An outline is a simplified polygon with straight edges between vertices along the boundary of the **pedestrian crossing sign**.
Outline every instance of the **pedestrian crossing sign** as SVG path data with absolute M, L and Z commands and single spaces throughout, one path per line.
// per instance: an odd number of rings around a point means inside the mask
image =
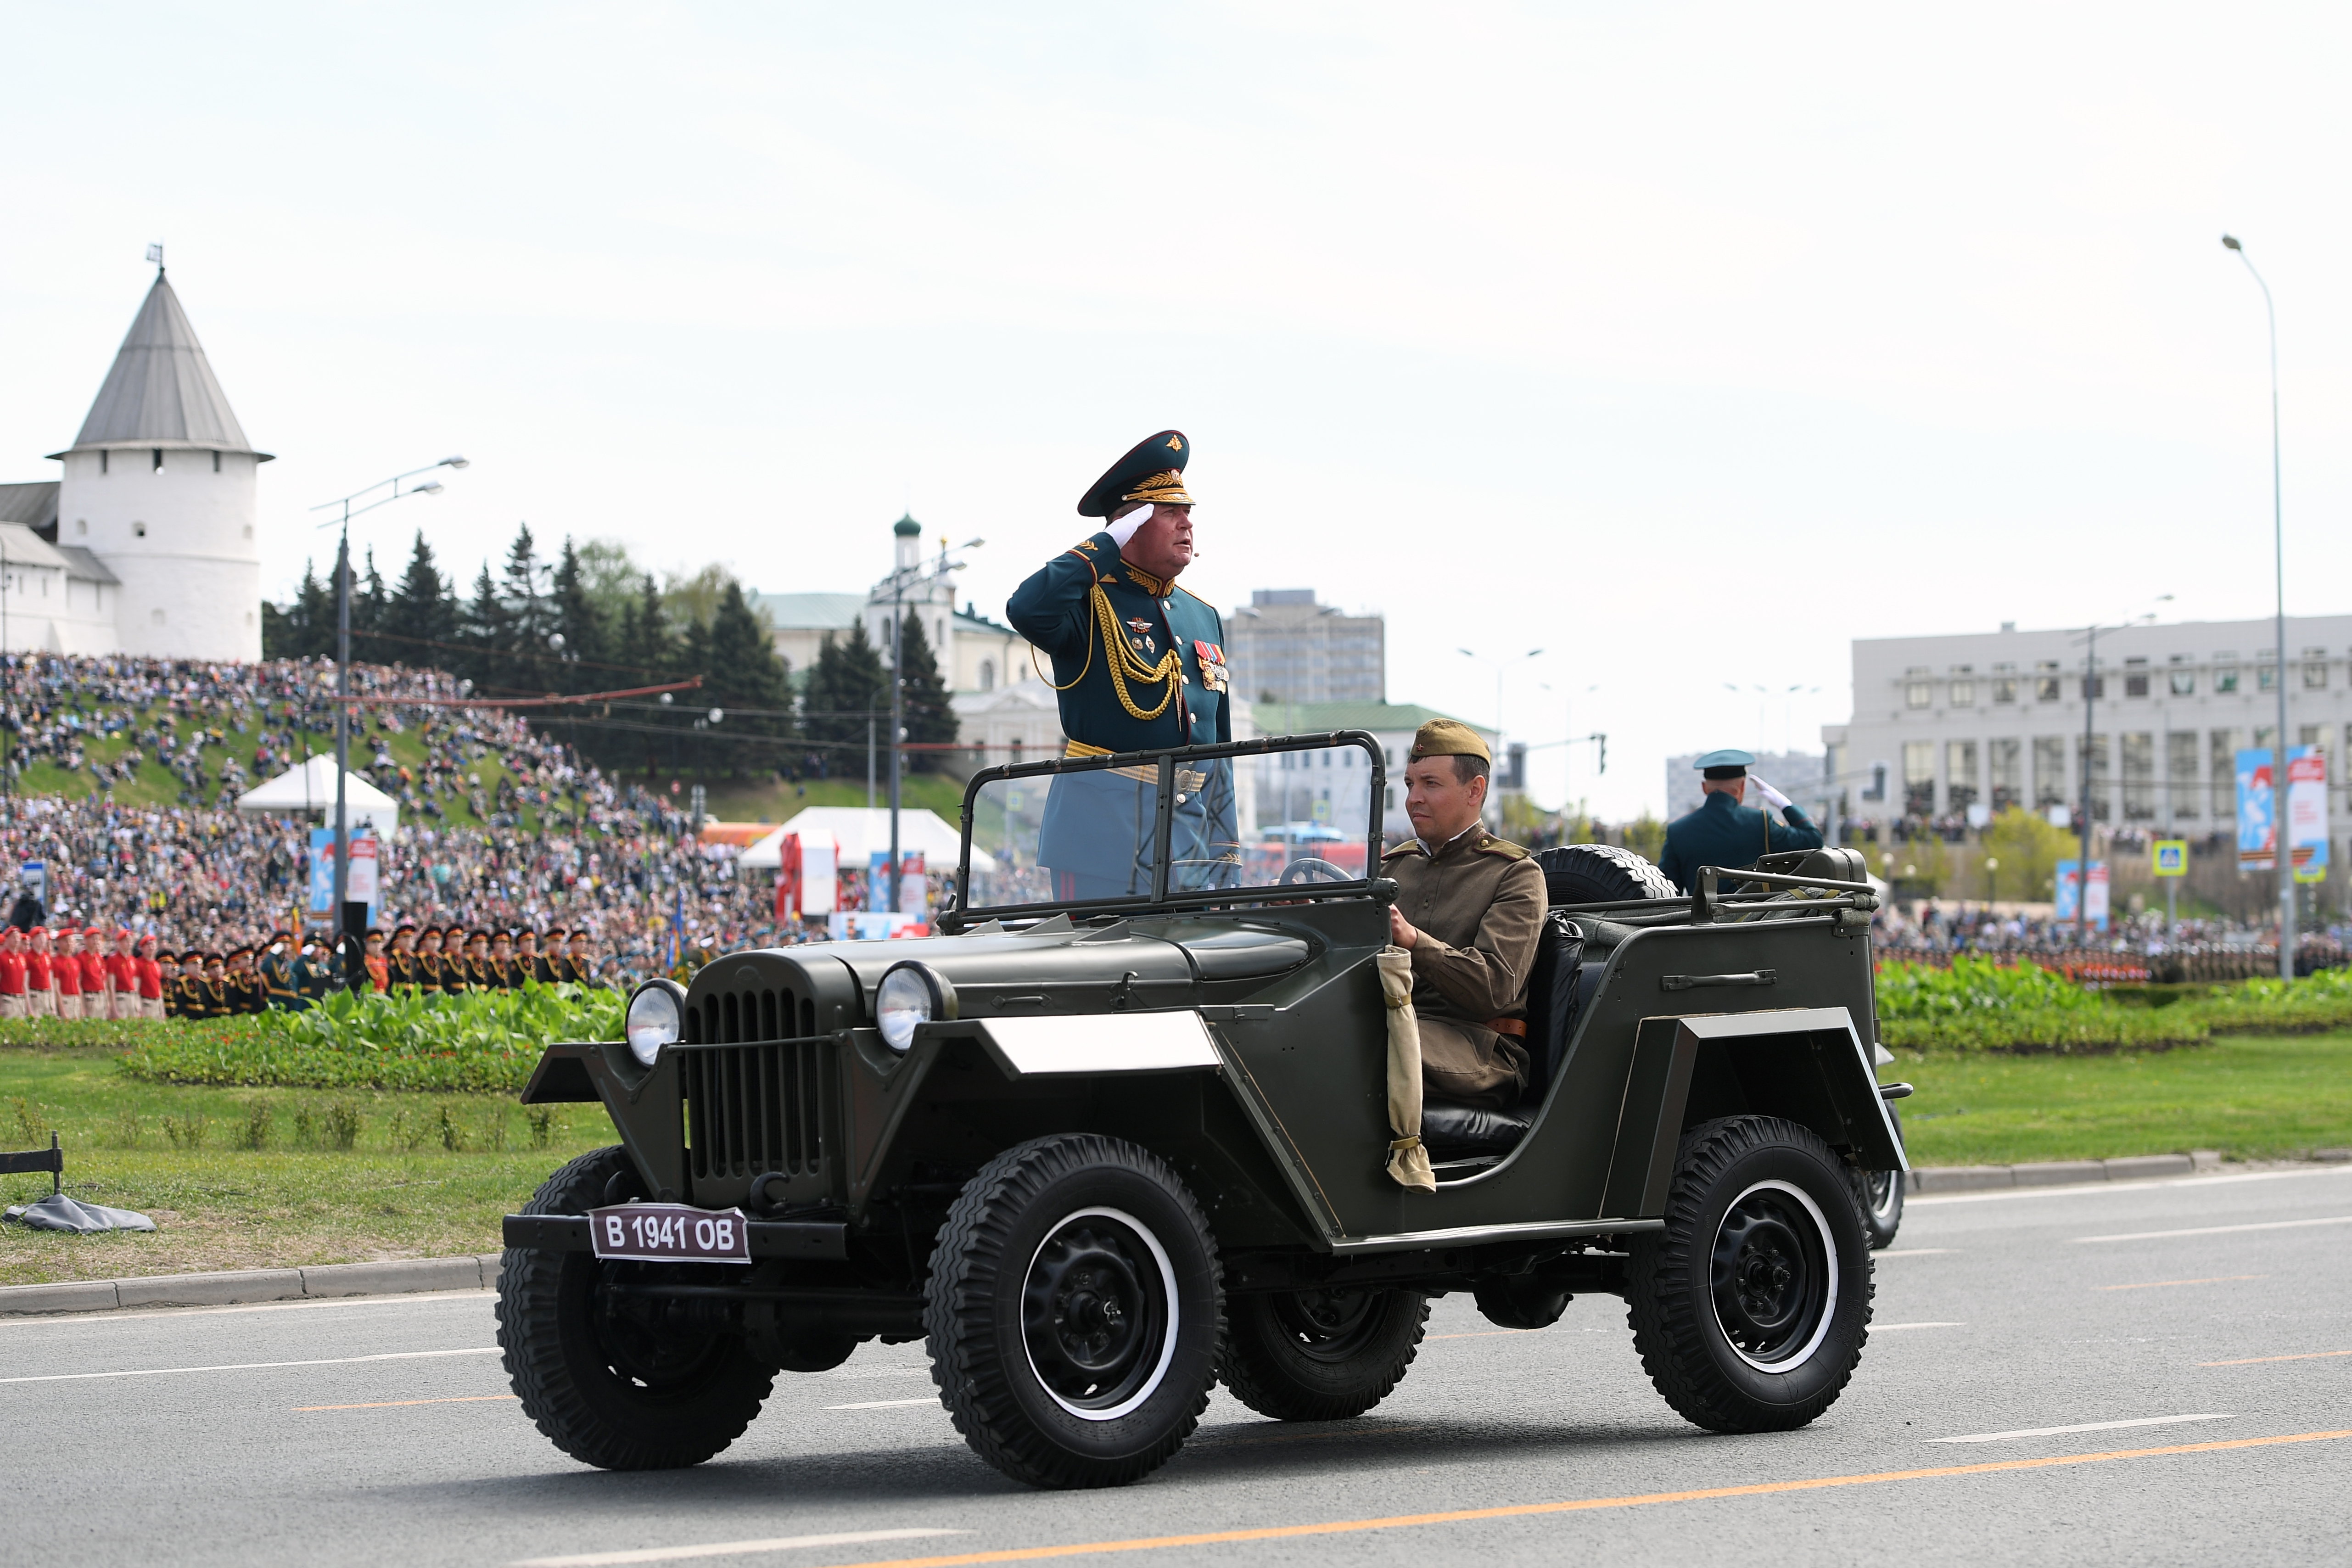
M 2184 877 L 2187 873 L 2188 841 L 2179 839 L 2163 839 L 2153 842 L 2153 874 L 2158 877 Z

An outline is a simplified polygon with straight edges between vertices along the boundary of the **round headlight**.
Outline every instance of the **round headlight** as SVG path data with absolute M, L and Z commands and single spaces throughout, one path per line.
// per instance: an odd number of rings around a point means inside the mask
M 645 1066 L 652 1066 L 661 1047 L 677 1041 L 682 1032 L 682 1011 L 673 985 L 653 982 L 640 988 L 631 998 L 625 1016 L 625 1037 L 633 1056 Z
M 911 960 L 898 964 L 886 973 L 877 988 L 876 1002 L 877 1023 L 885 1042 L 892 1050 L 903 1053 L 910 1047 L 917 1025 L 939 1019 L 952 1019 L 957 1016 L 952 987 L 929 965 Z

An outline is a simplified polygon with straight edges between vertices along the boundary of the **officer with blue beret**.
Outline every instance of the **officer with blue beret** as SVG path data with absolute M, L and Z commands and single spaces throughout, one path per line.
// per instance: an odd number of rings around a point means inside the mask
M 1824 836 L 1787 796 L 1762 778 L 1748 775 L 1756 758 L 1745 751 L 1727 749 L 1705 753 L 1695 764 L 1703 772 L 1701 806 L 1669 825 L 1659 868 L 1686 894 L 1698 867 L 1710 865 L 1725 868 L 1751 868 L 1765 853 L 1821 847 Z M 1767 811 L 1743 805 L 1745 791 L 1751 783 L 1769 806 L 1779 808 L 1788 826 L 1773 825 Z
M 1079 515 L 1104 520 L 1105 527 L 1062 552 L 1019 586 L 1006 605 L 1009 624 L 1049 656 L 1069 758 L 1229 742 L 1232 727 L 1222 619 L 1214 608 L 1176 584 L 1194 557 L 1192 500 L 1182 482 L 1192 447 L 1181 431 L 1162 430 L 1138 445 L 1104 473 L 1078 501 Z M 1055 896 L 1063 901 L 1138 896 L 1151 890 L 1157 769 L 1132 767 L 1058 774 L 1049 789 L 1041 821 L 1039 860 L 1055 874 Z M 1231 886 L 1241 867 L 1231 760 L 1217 759 L 1177 770 L 1169 882 L 1174 889 Z

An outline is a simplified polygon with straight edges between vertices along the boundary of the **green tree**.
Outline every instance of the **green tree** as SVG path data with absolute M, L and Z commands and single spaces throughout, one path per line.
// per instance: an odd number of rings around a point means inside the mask
M 2053 826 L 2042 815 L 2012 805 L 1999 815 L 1985 831 L 1983 844 L 1986 859 L 1999 861 L 1998 868 L 1987 870 L 1988 898 L 2039 902 L 2054 898 L 2056 862 L 2076 857 L 2080 844 L 2074 834 Z
M 398 641 L 389 641 L 388 657 L 394 660 L 428 668 L 445 667 L 453 661 L 457 650 L 447 646 L 456 639 L 457 611 L 448 582 L 439 571 L 434 553 L 419 530 L 415 536 L 411 557 L 387 608 L 383 629 Z
M 612 671 L 596 668 L 610 658 L 606 611 L 594 594 L 580 556 L 568 535 L 551 583 L 551 616 L 556 633 L 563 638 L 556 689 L 572 692 L 613 689 L 617 683 L 604 680 Z
M 948 691 L 919 613 L 903 616 L 900 641 L 902 706 L 906 741 L 931 745 L 956 742 L 959 723 L 950 705 Z M 942 771 L 948 762 L 948 752 L 920 748 L 907 752 L 907 766 L 913 772 L 929 773 Z
M 850 776 L 861 769 L 868 737 L 868 715 L 879 710 L 887 715 L 887 677 L 879 656 L 867 637 L 862 619 L 854 625 L 847 638 L 825 637 L 803 694 L 802 732 L 814 748 L 828 775 Z
M 478 685 L 488 687 L 497 672 L 502 668 L 512 647 L 511 621 L 486 559 L 479 569 L 470 602 L 466 608 L 461 638 L 471 649 L 462 662 L 463 672 Z

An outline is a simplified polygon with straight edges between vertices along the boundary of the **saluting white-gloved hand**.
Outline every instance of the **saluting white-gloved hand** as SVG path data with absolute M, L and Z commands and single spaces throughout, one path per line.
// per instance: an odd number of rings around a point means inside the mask
M 1120 520 L 1108 524 L 1106 531 L 1123 552 L 1135 534 L 1154 515 L 1154 508 L 1149 505 L 1141 505 Z
M 1765 801 L 1774 807 L 1785 811 L 1792 805 L 1790 798 L 1759 776 L 1750 774 L 1749 781 Z

